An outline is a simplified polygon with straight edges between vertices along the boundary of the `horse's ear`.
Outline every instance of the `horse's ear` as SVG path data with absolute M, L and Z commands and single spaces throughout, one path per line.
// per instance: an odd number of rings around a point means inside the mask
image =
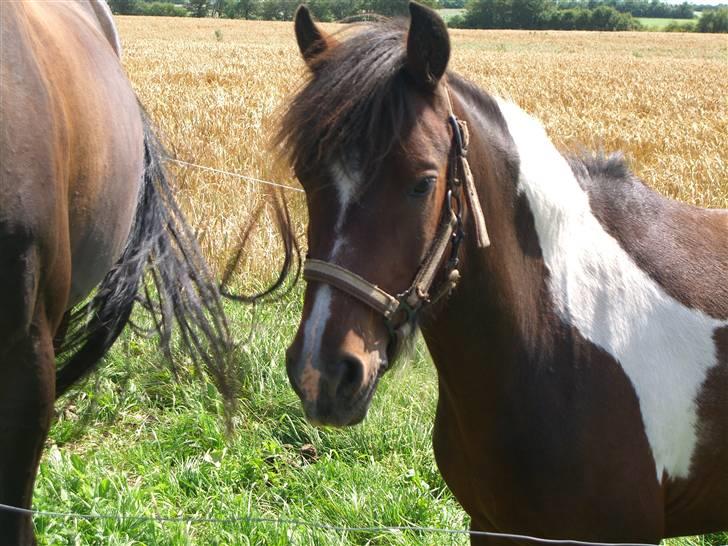
M 331 40 L 315 23 L 308 8 L 304 5 L 300 5 L 297 10 L 295 16 L 295 32 L 299 48 L 305 61 L 310 65 L 313 59 L 325 51 L 331 45 Z
M 417 83 L 429 90 L 433 90 L 446 71 L 450 54 L 450 41 L 446 25 L 436 12 L 411 0 L 409 7 L 411 18 L 407 41 L 407 57 L 406 66 L 409 73 Z

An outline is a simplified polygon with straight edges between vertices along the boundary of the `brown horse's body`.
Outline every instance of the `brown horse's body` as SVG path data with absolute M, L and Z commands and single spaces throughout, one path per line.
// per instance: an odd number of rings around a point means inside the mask
M 132 223 L 144 166 L 142 121 L 137 100 L 120 66 L 112 45 L 100 36 L 102 30 L 89 3 L 66 2 L 3 2 L 1 25 L 3 56 L 1 81 L 2 119 L 0 206 L 0 375 L 0 436 L 4 447 L 0 453 L 0 497 L 3 503 L 28 507 L 31 501 L 33 480 L 55 400 L 55 364 L 52 340 L 66 312 L 98 284 L 121 253 Z M 21 543 L 31 539 L 30 520 L 2 512 L 0 526 L 3 536 L 18 536 Z
M 135 210 L 144 164 L 142 120 L 137 99 L 122 69 L 112 45 L 105 37 L 89 2 L 11 2 L 3 6 L 2 31 L 5 48 L 3 63 L 3 187 L 3 223 L 17 227 L 18 234 L 32 233 L 34 250 L 49 278 L 54 276 L 65 290 L 52 289 L 56 297 L 30 296 L 30 300 L 44 299 L 51 323 L 56 325 L 65 310 L 76 304 L 97 285 L 120 254 L 127 239 Z M 32 199 L 22 199 L 26 195 L 38 196 Z
M 468 122 L 472 138 L 469 154 L 494 245 L 483 253 L 467 242 L 460 284 L 446 304 L 424 318 L 421 329 L 438 371 L 439 395 L 434 436 L 434 451 L 443 476 L 470 515 L 475 529 L 514 530 L 543 537 L 586 538 L 614 541 L 653 541 L 663 537 L 728 529 L 728 324 L 713 330 L 717 360 L 698 392 L 700 440 L 692 456 L 689 478 L 664 475 L 655 480 L 656 464 L 643 422 L 637 393 L 615 356 L 591 342 L 560 317 L 551 299 L 549 277 L 528 197 L 517 194 L 515 184 L 498 183 L 495 173 L 508 170 L 507 162 L 516 158 L 497 151 L 496 146 L 513 150 L 513 143 L 500 115 L 486 118 L 468 112 L 482 112 L 493 100 L 458 80 L 450 79 L 458 114 Z M 592 173 L 575 160 L 573 170 L 584 169 L 583 184 L 595 215 L 641 268 L 685 305 L 726 321 L 728 307 L 728 212 L 699 209 L 665 199 L 625 173 L 621 162 L 613 165 L 617 173 L 607 173 L 609 165 L 595 166 Z M 671 388 L 667 379 L 655 389 Z M 663 362 L 667 376 L 671 362 Z
M 483 110 L 469 85 L 454 85 L 458 112 L 470 125 L 472 140 L 469 153 L 494 244 L 485 253 L 466 243 L 461 283 L 446 304 L 422 320 L 423 334 L 438 371 L 439 395 L 433 442 L 437 462 L 448 484 L 471 517 L 474 529 L 513 530 L 544 537 L 621 541 L 654 541 L 663 537 L 728 529 L 728 325 L 714 331 L 717 361 L 698 392 L 701 439 L 693 454 L 689 477 L 672 477 L 667 472 L 655 480 L 656 464 L 642 418 L 637 392 L 615 356 L 590 341 L 559 317 L 549 293 L 548 275 L 527 197 L 518 196 L 513 185 L 496 183 L 494 161 L 508 161 L 480 136 L 498 133 L 498 119 L 486 125 L 467 112 Z M 664 199 L 632 178 L 587 179 L 585 186 L 593 209 L 604 226 L 612 226 L 616 238 L 635 260 L 665 288 L 691 306 L 723 320 L 728 317 L 728 213 L 702 210 Z M 671 388 L 668 379 L 655 389 Z
M 728 530 L 728 212 L 694 208 L 660 197 L 631 175 L 620 158 L 566 158 L 555 149 L 539 124 L 512 104 L 491 97 L 446 70 L 450 50 L 446 30 L 435 14 L 414 4 L 408 32 L 396 25 L 372 26 L 341 43 L 321 33 L 305 10 L 299 11 L 295 32 L 313 74 L 283 121 L 281 136 L 309 199 L 309 257 L 345 268 L 395 296 L 407 289 L 438 232 L 447 190 L 457 191 L 448 169 L 456 139 L 447 124 L 450 98 L 455 115 L 470 128 L 469 159 L 492 246 L 478 248 L 472 204 L 461 200 L 465 237 L 459 253 L 460 283 L 448 298 L 421 310 L 420 327 L 438 371 L 439 393 L 433 448 L 444 479 L 471 517 L 474 530 L 527 534 L 546 538 L 650 543 L 666 536 Z M 312 421 L 340 425 L 362 420 L 378 380 L 395 354 L 382 318 L 346 285 L 313 280 L 308 283 L 301 326 L 288 354 L 288 374 Z M 473 537 L 473 543 L 497 544 L 497 539 Z
M 0 2 L 0 40 L 3 46 L 0 79 L 2 130 L 0 137 L 0 447 L 0 503 L 27 508 L 31 502 L 34 479 L 56 397 L 101 358 L 126 323 L 147 257 L 169 241 L 167 231 L 175 220 L 162 218 L 168 205 L 158 197 L 162 182 L 146 178 L 156 157 L 143 114 L 119 60 L 119 44 L 109 9 L 102 0 L 51 2 Z M 100 304 L 90 308 L 89 331 L 75 342 L 76 354 L 60 372 L 57 389 L 55 357 L 63 339 L 68 322 L 79 326 L 69 311 L 103 281 L 96 295 Z M 29 517 L 0 510 L 0 542 L 23 545 L 34 540 Z M 127 260 L 106 276 L 123 253 Z M 175 257 L 160 257 L 154 268 Z

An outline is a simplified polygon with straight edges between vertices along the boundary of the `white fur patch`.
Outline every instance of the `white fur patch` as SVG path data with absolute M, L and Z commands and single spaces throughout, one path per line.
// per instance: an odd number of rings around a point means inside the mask
M 591 211 L 587 195 L 579 185 L 566 161 L 547 136 L 541 124 L 513 104 L 500 100 L 499 105 L 519 153 L 520 170 L 518 191 L 527 197 L 533 216 L 544 260 L 550 272 L 549 287 L 556 309 L 563 321 L 576 327 L 581 335 L 613 356 L 623 368 L 637 393 L 646 434 L 652 450 L 659 482 L 665 470 L 671 477 L 687 477 L 697 441 L 698 421 L 696 399 L 709 369 L 717 365 L 717 350 L 713 339 L 714 331 L 728 323 L 710 317 L 699 310 L 686 307 L 673 298 L 641 269 L 612 236 L 605 231 Z
M 320 285 L 315 294 L 313 308 L 307 319 L 304 329 L 304 340 L 303 349 L 304 367 L 301 380 L 301 389 L 309 400 L 317 398 L 320 373 L 313 364 L 319 360 L 322 336 L 331 314 L 331 288 L 327 285 Z
M 358 170 L 345 167 L 341 162 L 337 162 L 332 165 L 330 170 L 332 178 L 336 186 L 337 192 L 339 199 L 339 209 L 335 226 L 336 236 L 343 226 L 347 211 L 362 183 L 363 178 L 362 174 Z
M 306 369 L 313 370 L 313 362 L 317 361 L 320 355 L 321 340 L 331 314 L 331 301 L 332 293 L 329 285 L 320 285 L 314 296 L 314 305 L 304 327 L 304 340 L 303 355 Z M 358 171 L 346 168 L 339 162 L 333 164 L 330 171 L 337 190 L 339 205 L 336 222 L 334 228 L 334 243 L 328 261 L 335 262 L 340 255 L 347 241 L 340 233 L 343 227 L 347 211 L 361 184 L 362 177 Z M 307 374 L 313 379 L 314 373 Z M 311 393 L 311 398 L 315 398 L 315 394 Z
M 350 206 L 359 190 L 363 180 L 363 175 L 356 169 L 345 167 L 341 162 L 335 162 L 330 169 L 330 173 L 335 185 L 337 192 L 339 204 L 339 209 L 337 213 L 337 219 L 334 228 L 334 236 L 335 238 L 329 261 L 333 261 L 342 254 L 341 252 L 346 242 L 346 238 L 341 235 L 341 231 L 344 225 L 345 219 Z

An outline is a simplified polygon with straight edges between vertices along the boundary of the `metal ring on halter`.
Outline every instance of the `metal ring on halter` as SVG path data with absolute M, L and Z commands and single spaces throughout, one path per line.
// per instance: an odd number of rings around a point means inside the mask
M 457 119 L 453 112 L 448 117 L 448 122 L 452 130 L 456 146 L 455 150 L 457 156 L 461 156 L 464 149 L 464 143 L 463 136 L 461 132 L 460 126 Z

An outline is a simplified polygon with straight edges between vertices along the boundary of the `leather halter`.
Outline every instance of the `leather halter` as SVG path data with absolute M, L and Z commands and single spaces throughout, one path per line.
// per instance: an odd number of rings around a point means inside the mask
M 390 335 L 390 342 L 396 348 L 404 336 L 404 329 L 424 306 L 434 302 L 452 290 L 460 279 L 458 251 L 464 235 L 461 218 L 463 186 L 475 227 L 477 247 L 484 248 L 490 245 L 483 214 L 475 188 L 473 177 L 466 157 L 469 141 L 469 135 L 466 123 L 455 116 L 447 87 L 444 87 L 448 108 L 448 122 L 453 134 L 448 167 L 447 190 L 439 228 L 409 288 L 395 297 L 358 275 L 341 266 L 322 260 L 307 258 L 304 264 L 303 275 L 307 282 L 313 281 L 326 283 L 335 287 L 367 305 L 382 315 Z M 431 293 L 434 281 L 441 267 L 444 271 L 444 281 Z M 451 246 L 448 260 L 442 265 L 448 246 Z

